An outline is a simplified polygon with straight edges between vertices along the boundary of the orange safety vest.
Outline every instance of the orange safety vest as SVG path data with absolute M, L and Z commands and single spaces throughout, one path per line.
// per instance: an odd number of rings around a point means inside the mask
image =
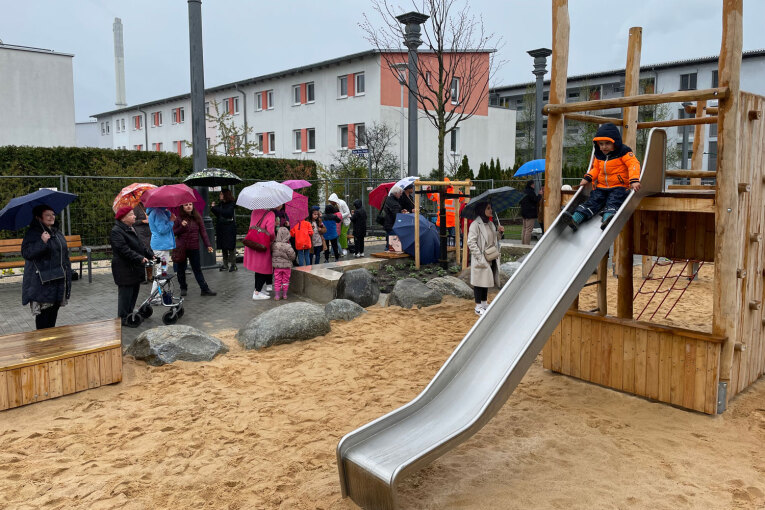
M 447 227 L 450 228 L 455 226 L 456 210 L 456 199 L 447 199 L 445 203 Z M 440 193 L 428 193 L 427 197 L 438 204 L 438 210 L 440 211 Z M 455 192 L 451 186 L 446 189 L 446 193 L 451 193 Z M 440 213 L 437 217 L 436 225 L 440 227 Z

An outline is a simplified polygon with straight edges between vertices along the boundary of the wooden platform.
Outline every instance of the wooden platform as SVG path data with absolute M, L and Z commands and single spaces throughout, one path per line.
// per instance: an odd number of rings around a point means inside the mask
M 121 324 L 119 319 L 115 319 L 0 336 L 0 411 L 121 381 L 122 376 Z
M 410 258 L 410 255 L 402 252 L 397 252 L 383 251 L 385 252 L 372 253 L 371 256 L 373 257 L 387 259 L 397 259 Z

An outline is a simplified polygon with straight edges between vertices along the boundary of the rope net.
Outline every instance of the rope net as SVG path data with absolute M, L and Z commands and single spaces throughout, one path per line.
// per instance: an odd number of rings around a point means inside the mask
M 642 295 L 650 296 L 640 313 L 635 320 L 639 320 L 656 300 L 660 299 L 647 320 L 652 320 L 668 299 L 671 305 L 663 318 L 668 317 L 694 279 L 705 262 L 699 260 L 667 259 L 658 257 L 653 264 L 649 273 L 644 279 L 640 287 L 632 299 Z M 670 296 L 674 291 L 676 296 L 673 302 Z M 680 269 L 674 273 L 676 267 Z

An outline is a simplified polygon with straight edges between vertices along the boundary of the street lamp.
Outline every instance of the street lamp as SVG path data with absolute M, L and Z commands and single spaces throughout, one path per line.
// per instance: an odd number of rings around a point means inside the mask
M 405 25 L 404 34 L 404 43 L 408 50 L 408 69 L 409 73 L 408 82 L 409 89 L 408 120 L 409 124 L 408 143 L 408 176 L 415 176 L 419 175 L 417 156 L 418 143 L 417 136 L 417 101 L 414 92 L 418 90 L 417 77 L 417 48 L 424 42 L 420 39 L 421 29 L 420 25 L 430 17 L 418 12 L 413 11 L 396 17 L 399 22 Z
M 406 84 L 406 71 L 408 68 L 408 63 L 397 63 L 392 66 L 397 70 L 397 76 L 400 84 L 401 90 L 400 109 L 401 107 L 400 128 L 399 132 L 400 142 L 400 178 L 405 178 L 404 165 L 404 159 L 405 141 L 404 137 L 405 125 L 404 100 L 404 88 Z
M 542 119 L 543 97 L 544 77 L 547 72 L 546 67 L 547 59 L 552 53 L 551 49 L 544 48 L 540 48 L 526 52 L 534 59 L 534 68 L 532 72 L 536 78 L 536 85 L 535 90 L 536 94 L 535 101 L 535 130 L 534 153 L 534 159 L 540 159 L 543 157 L 542 152 L 543 145 L 542 140 L 543 123 Z

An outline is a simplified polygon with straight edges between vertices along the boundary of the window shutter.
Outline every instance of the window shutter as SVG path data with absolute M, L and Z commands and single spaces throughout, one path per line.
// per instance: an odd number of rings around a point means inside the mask
M 348 149 L 352 149 L 356 148 L 355 129 L 355 125 L 353 124 L 348 124 Z M 349 79 L 349 84 L 350 82 L 350 77 Z
M 303 152 L 307 152 L 308 148 L 307 139 L 307 129 L 301 129 L 301 151 Z M 305 84 L 303 84 L 304 88 Z
M 307 98 L 307 83 L 301 83 L 300 86 L 300 103 L 302 104 L 306 104 Z
M 262 92 L 262 109 L 268 109 L 268 100 L 267 91 L 263 91 L 265 92 Z
M 347 96 L 354 96 L 355 94 L 355 87 L 354 74 L 348 74 L 347 77 Z
M 262 153 L 266 154 L 269 152 L 268 141 L 269 138 L 268 133 L 264 133 L 263 140 Z

